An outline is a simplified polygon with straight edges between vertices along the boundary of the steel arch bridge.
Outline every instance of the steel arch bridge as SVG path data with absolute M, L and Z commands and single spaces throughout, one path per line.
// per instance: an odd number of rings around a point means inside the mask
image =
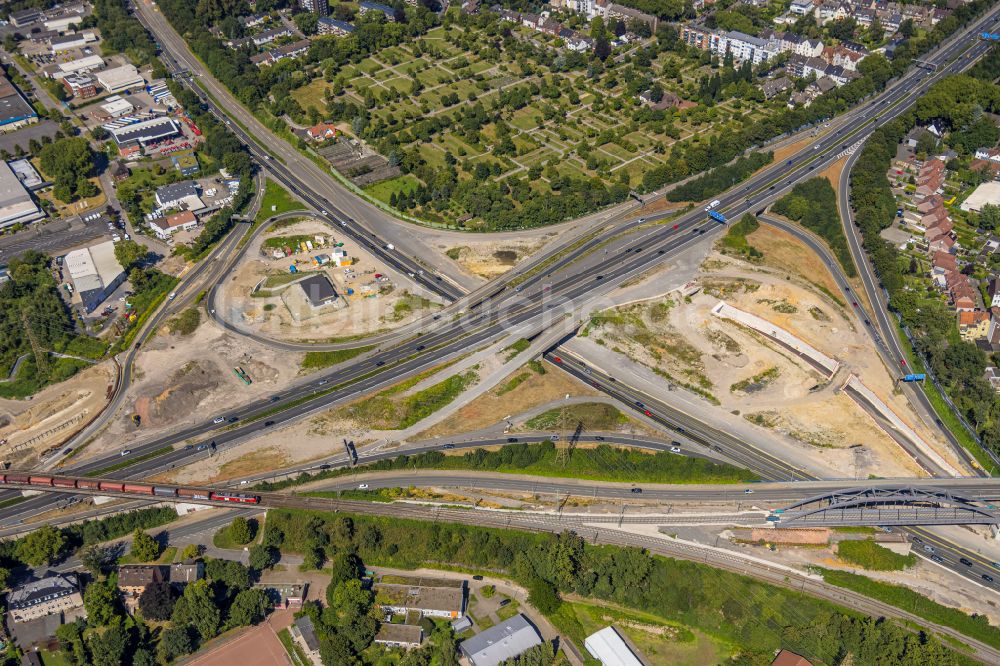
M 970 499 L 940 488 L 903 485 L 878 485 L 844 489 L 818 495 L 802 500 L 780 511 L 782 526 L 825 526 L 858 525 L 866 526 L 972 524 L 1000 524 L 1000 509 L 991 505 L 981 505 Z

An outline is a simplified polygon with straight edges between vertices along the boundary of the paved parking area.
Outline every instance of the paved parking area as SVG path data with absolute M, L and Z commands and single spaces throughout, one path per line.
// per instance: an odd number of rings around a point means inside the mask
M 74 218 L 73 222 L 62 220 L 30 224 L 28 229 L 13 234 L 0 236 L 0 264 L 6 263 L 32 249 L 55 256 L 104 236 L 106 241 L 111 239 L 105 222 L 99 219 L 85 222 L 78 218 Z

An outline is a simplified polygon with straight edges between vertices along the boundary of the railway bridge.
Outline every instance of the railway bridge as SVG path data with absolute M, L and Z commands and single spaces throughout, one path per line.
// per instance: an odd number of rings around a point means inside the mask
M 896 526 L 974 524 L 1000 524 L 1000 507 L 974 500 L 943 489 L 925 486 L 917 487 L 909 485 L 876 485 L 850 488 L 828 492 L 804 499 L 784 509 L 775 510 L 774 514 L 780 517 L 780 525 L 790 527 L 829 526 Z

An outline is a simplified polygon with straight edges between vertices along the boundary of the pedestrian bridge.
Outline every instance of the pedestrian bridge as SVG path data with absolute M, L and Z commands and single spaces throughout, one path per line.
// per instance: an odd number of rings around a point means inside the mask
M 807 498 L 779 511 L 782 526 L 796 527 L 819 526 L 896 526 L 970 524 L 1000 524 L 1000 508 L 958 495 L 948 490 L 927 486 L 917 487 L 909 485 L 881 485 L 859 487 L 833 491 Z

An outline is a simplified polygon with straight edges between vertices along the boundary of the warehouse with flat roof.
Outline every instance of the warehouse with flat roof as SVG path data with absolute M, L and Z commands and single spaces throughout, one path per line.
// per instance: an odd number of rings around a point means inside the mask
M 632 648 L 613 626 L 608 626 L 586 637 L 584 644 L 587 651 L 604 666 L 644 666 L 643 663 L 635 653 Z
M 518 614 L 460 643 L 460 650 L 472 666 L 496 666 L 521 654 L 531 648 L 542 644 L 542 638 L 538 631 L 523 614 Z
M 130 64 L 126 64 L 121 66 L 104 70 L 96 73 L 98 81 L 108 92 L 116 92 L 124 90 L 131 87 L 145 86 L 145 81 L 138 71 L 136 67 Z
M 16 130 L 23 126 L 37 121 L 37 114 L 34 109 L 7 78 L 0 74 L 0 132 L 6 132 Z
M 22 224 L 34 221 L 43 218 L 44 214 L 36 204 L 18 177 L 6 162 L 0 160 L 0 229 L 21 223 Z
M 142 146 L 181 134 L 179 127 L 172 118 L 160 117 L 119 127 L 106 127 L 120 149 L 129 148 L 135 146 Z
M 64 260 L 64 267 L 71 277 L 75 291 L 78 293 L 86 312 L 91 313 L 125 281 L 126 274 L 115 256 L 113 240 L 66 253 Z

